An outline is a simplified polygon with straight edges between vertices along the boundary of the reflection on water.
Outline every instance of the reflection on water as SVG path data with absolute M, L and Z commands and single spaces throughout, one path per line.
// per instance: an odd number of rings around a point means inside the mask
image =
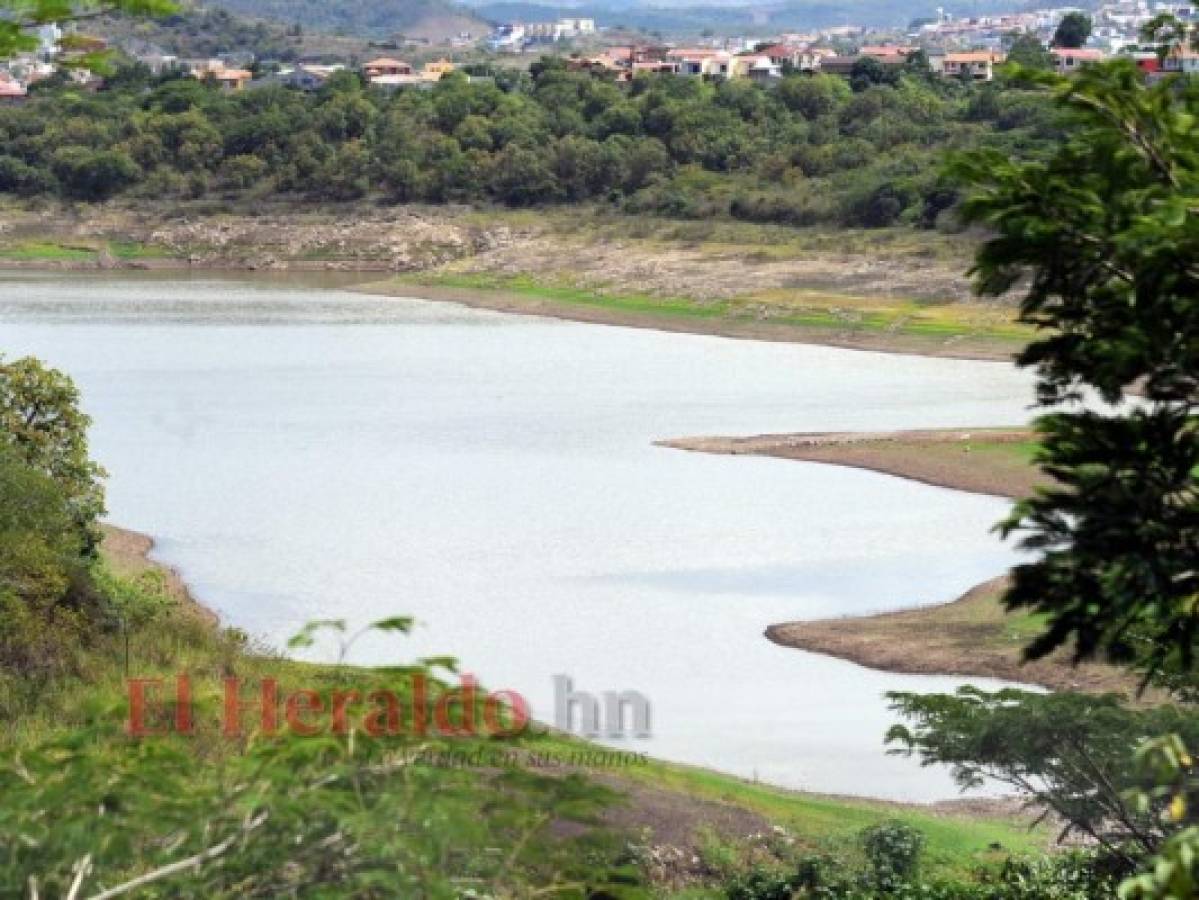
M 881 739 L 892 719 L 882 696 L 886 690 L 948 690 L 958 681 L 872 672 L 841 661 L 776 647 L 761 636 L 767 624 L 947 600 L 1004 568 L 1012 557 L 988 532 L 1006 504 L 855 470 L 776 460 L 705 456 L 653 447 L 654 439 L 698 434 L 1015 424 L 1027 418 L 1028 382 L 1006 365 L 892 356 L 525 319 L 429 302 L 360 296 L 305 283 L 191 278 L 0 275 L 0 345 L 7 354 L 37 353 L 76 376 L 95 421 L 94 450 L 110 471 L 111 518 L 159 537 L 159 556 L 180 567 L 202 597 L 232 623 L 278 644 L 309 618 L 340 616 L 359 623 L 397 613 L 415 613 L 422 625 L 412 639 L 366 643 L 361 661 L 452 651 L 489 686 L 520 689 L 543 719 L 552 716 L 552 676 L 567 673 L 582 690 L 637 689 L 653 703 L 654 738 L 631 748 L 808 790 L 930 800 L 956 793 L 945 773 L 884 755 Z

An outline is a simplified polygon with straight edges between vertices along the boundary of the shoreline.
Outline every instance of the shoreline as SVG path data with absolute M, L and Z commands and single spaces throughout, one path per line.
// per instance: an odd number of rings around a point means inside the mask
M 820 326 L 806 326 L 749 317 L 674 314 L 627 310 L 604 305 L 599 301 L 592 303 L 569 302 L 504 288 L 473 288 L 414 283 L 365 282 L 351 287 L 357 293 L 454 303 L 472 308 L 581 323 L 746 340 L 821 346 L 847 350 L 987 362 L 1011 362 L 1016 350 L 997 341 L 984 339 L 971 342 L 966 338 L 953 343 L 894 332 L 857 331 Z
M 0 272 L 144 272 L 243 275 L 362 275 L 363 280 L 345 285 L 342 289 L 367 295 L 453 303 L 470 308 L 581 323 L 724 338 L 829 347 L 846 350 L 986 362 L 1011 362 L 1018 348 L 1014 343 L 985 337 L 957 336 L 941 339 L 888 330 L 865 330 L 827 325 L 801 325 L 748 315 L 729 316 L 703 313 L 701 306 L 688 313 L 635 311 L 604 304 L 601 293 L 594 302 L 569 302 L 505 287 L 483 288 L 422 283 L 418 278 L 410 281 L 373 280 L 378 275 L 397 277 L 394 267 L 385 262 L 366 260 L 343 261 L 297 260 L 275 261 L 265 265 L 243 260 L 207 260 L 197 264 L 183 258 L 166 257 L 135 260 L 113 260 L 106 265 L 77 260 L 21 260 L 0 258 Z
M 998 471 L 974 464 L 968 457 L 980 447 L 1028 444 L 1036 438 L 1034 432 L 1026 428 L 969 428 L 866 432 L 821 432 L 766 434 L 742 437 L 706 436 L 655 440 L 655 446 L 686 451 L 722 455 L 754 455 L 864 469 L 938 487 L 1010 499 L 1018 499 L 1046 482 L 1034 468 L 1021 471 L 1010 466 Z M 952 457 L 959 451 L 961 459 Z
M 611 825 L 653 830 L 655 835 L 677 841 L 681 836 L 698 853 L 697 835 L 710 828 L 730 839 L 748 839 L 770 827 L 770 816 L 753 799 L 759 796 L 772 798 L 773 802 L 838 806 L 859 814 L 869 812 L 881 815 L 888 810 L 948 821 L 1031 824 L 1033 820 L 1022 802 L 1009 797 L 964 797 L 931 801 L 925 803 L 793 789 L 749 779 L 714 769 L 650 757 L 647 770 L 618 774 L 606 769 L 582 769 L 588 776 L 624 795 L 626 801 L 606 811 L 604 821 Z M 104 522 L 103 558 L 119 574 L 131 578 L 148 571 L 162 576 L 167 592 L 179 602 L 181 609 L 214 630 L 221 627 L 220 617 L 197 599 L 177 570 L 150 557 L 155 543 L 152 536 Z M 558 735 L 558 738 L 602 749 L 601 745 L 570 735 Z
M 784 239 L 769 229 L 730 226 L 695 236 L 696 223 L 651 219 L 647 236 L 629 236 L 624 218 L 617 223 L 576 216 L 531 223 L 512 214 L 400 208 L 385 215 L 377 210 L 366 216 L 224 215 L 158 219 L 114 211 L 62 225 L 18 215 L 7 231 L 17 242 L 10 254 L 0 253 L 0 272 L 134 272 L 343 276 L 347 289 L 377 296 L 407 296 L 502 312 L 621 327 L 897 354 L 991 362 L 1010 361 L 1032 334 L 1014 324 L 1011 307 L 973 300 L 968 282 L 939 236 L 885 231 L 867 240 L 848 230 L 831 241 L 827 232 L 795 230 Z
M 102 553 L 104 560 L 118 574 L 125 577 L 136 577 L 144 573 L 154 573 L 156 577 L 162 577 L 165 592 L 177 602 L 181 609 L 194 616 L 213 628 L 219 628 L 221 624 L 218 614 L 197 599 L 185 581 L 177 570 L 152 558 L 151 554 L 155 546 L 154 538 L 146 534 L 107 523 L 102 523 L 103 534 Z
M 778 645 L 835 657 L 875 670 L 908 674 L 993 678 L 1041 686 L 1048 689 L 1136 695 L 1140 681 L 1121 669 L 1092 661 L 1075 666 L 1065 651 L 1040 660 L 1024 662 L 1021 650 L 1042 627 L 1037 615 L 1026 612 L 1006 613 L 1001 604 L 1009 576 L 1003 575 L 984 581 L 953 601 L 866 616 L 777 623 L 766 628 L 765 637 Z M 1026 428 L 772 434 L 743 437 L 695 437 L 657 441 L 655 445 L 692 452 L 761 456 L 863 469 L 949 489 L 1016 500 L 1050 483 L 1032 463 L 1036 435 Z

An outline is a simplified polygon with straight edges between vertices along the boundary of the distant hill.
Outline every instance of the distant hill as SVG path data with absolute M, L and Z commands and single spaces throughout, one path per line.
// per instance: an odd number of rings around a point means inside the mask
M 306 28 L 332 33 L 377 38 L 387 38 L 398 34 L 435 41 L 445 40 L 463 31 L 478 35 L 487 31 L 487 24 L 470 10 L 443 0 L 374 0 L 368 3 L 357 0 L 217 0 L 210 5 L 218 5 L 244 15 L 298 24 Z
M 474 4 L 476 14 L 493 21 L 549 19 L 560 15 L 591 16 L 602 26 L 622 26 L 667 32 L 700 30 L 707 27 L 718 29 L 793 30 L 817 29 L 849 24 L 883 27 L 905 27 L 915 18 L 935 16 L 938 5 L 953 15 L 974 15 L 1016 10 L 1027 4 L 1020 0 L 853 0 L 702 0 L 650 0 L 644 3 L 625 0 L 579 0 L 557 4 L 504 0 L 464 0 Z
M 136 18 L 120 15 L 108 15 L 92 20 L 87 27 L 87 32 L 106 38 L 111 45 L 134 55 L 164 53 L 186 58 L 230 58 L 240 60 L 260 59 L 290 62 L 299 60 L 333 62 L 367 58 L 373 51 L 367 38 L 339 37 L 273 20 L 246 17 L 225 9 L 205 7 L 184 3 L 175 14 L 156 18 Z

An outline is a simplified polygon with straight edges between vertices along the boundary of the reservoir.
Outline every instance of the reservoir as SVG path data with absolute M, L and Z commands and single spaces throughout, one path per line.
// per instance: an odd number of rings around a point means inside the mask
M 377 297 L 315 282 L 188 275 L 0 272 L 0 353 L 41 357 L 75 378 L 93 423 L 92 452 L 108 470 L 109 520 L 154 536 L 158 558 L 180 569 L 198 598 L 231 624 L 278 648 L 309 619 L 345 618 L 351 627 L 396 614 L 417 617 L 414 635 L 365 640 L 350 659 L 376 664 L 449 653 L 488 687 L 522 692 L 538 718 L 552 720 L 554 675 L 566 675 L 582 692 L 637 691 L 651 703 L 652 737 L 615 739 L 611 745 L 799 789 L 921 802 L 958 796 L 947 773 L 885 754 L 883 735 L 892 722 L 885 691 L 951 691 L 961 679 L 887 674 L 771 644 L 762 633 L 772 623 L 866 613 L 947 601 L 1012 564 L 1016 555 L 989 532 L 1008 504 L 859 470 L 763 458 L 698 455 L 653 446 L 657 439 L 697 435 L 1020 425 L 1030 417 L 1031 379 L 1008 364 L 934 359 L 579 324 L 481 311 L 444 303 Z

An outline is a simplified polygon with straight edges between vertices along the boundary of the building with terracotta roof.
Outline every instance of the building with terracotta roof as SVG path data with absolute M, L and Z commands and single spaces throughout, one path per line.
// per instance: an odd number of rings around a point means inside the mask
M 23 102 L 27 96 L 27 90 L 22 84 L 14 79 L 4 77 L 0 73 L 0 103 L 7 104 L 11 104 Z
M 976 81 L 993 81 L 995 67 L 1003 63 L 1006 58 L 1004 54 L 994 51 L 970 51 L 966 52 L 947 53 L 944 58 L 943 73 L 946 77 L 970 78 Z
M 383 76 L 408 75 L 414 74 L 411 65 L 401 60 L 386 57 L 382 57 L 370 61 L 363 65 L 363 72 L 368 80 Z
M 1106 56 L 1101 50 L 1086 48 L 1055 48 L 1051 52 L 1056 70 L 1060 74 L 1070 74 L 1076 71 L 1084 64 L 1102 61 Z

